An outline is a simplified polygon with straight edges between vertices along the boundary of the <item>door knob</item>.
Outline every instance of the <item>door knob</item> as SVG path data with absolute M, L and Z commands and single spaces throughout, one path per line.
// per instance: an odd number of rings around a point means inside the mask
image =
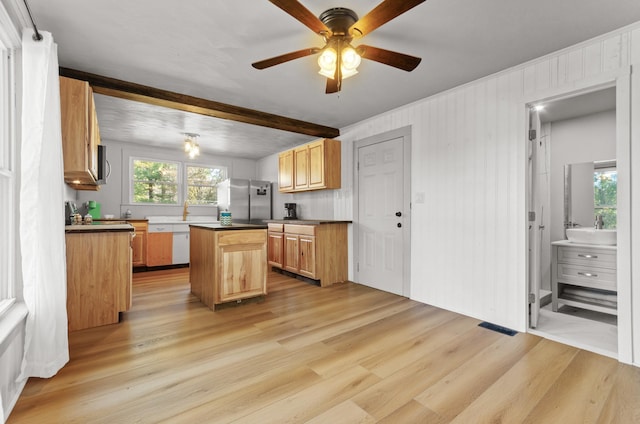
M 401 223 L 397 223 L 397 227 L 400 228 L 402 227 L 402 224 Z
M 402 216 L 402 213 L 399 211 L 395 213 L 395 216 L 400 217 Z

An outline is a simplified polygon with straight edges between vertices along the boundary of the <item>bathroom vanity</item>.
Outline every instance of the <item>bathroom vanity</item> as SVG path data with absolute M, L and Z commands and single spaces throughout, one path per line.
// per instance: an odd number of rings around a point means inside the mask
M 617 275 L 616 271 L 617 245 L 597 245 L 577 243 L 565 240 L 552 242 L 552 311 L 557 312 L 560 304 L 611 314 L 617 316 Z

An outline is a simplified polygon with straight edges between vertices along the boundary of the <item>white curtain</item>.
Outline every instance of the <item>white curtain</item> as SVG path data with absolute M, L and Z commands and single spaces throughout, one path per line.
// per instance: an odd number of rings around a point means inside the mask
M 64 230 L 64 194 L 57 47 L 50 33 L 42 32 L 43 40 L 33 41 L 33 30 L 25 29 L 23 33 L 22 112 L 21 174 L 20 200 L 20 240 L 24 291 L 24 300 L 29 310 L 26 323 L 25 340 L 25 351 L 19 379 L 25 379 L 32 376 L 46 378 L 54 375 L 69 361 L 66 304 L 66 252 Z

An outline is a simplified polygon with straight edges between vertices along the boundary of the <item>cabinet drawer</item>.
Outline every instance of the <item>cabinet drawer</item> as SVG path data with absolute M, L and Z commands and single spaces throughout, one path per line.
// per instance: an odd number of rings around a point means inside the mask
M 280 223 L 268 223 L 268 231 L 273 232 L 283 232 L 283 229 L 284 225 Z
M 557 258 L 558 262 L 562 263 L 600 267 L 611 268 L 616 268 L 616 251 L 602 249 L 560 246 L 558 249 Z
M 557 277 L 559 282 L 566 282 L 586 287 L 607 289 L 608 290 L 617 290 L 616 280 L 617 276 L 616 270 L 612 269 L 559 263 L 557 269 Z
M 316 225 L 308 225 L 288 224 L 284 224 L 284 232 L 287 233 L 297 234 L 304 235 L 309 235 L 313 236 L 317 234 L 315 233 Z
M 266 244 L 267 236 L 267 232 L 263 230 L 243 230 L 241 231 L 221 231 L 217 234 L 217 243 L 221 246 L 225 245 L 250 244 Z
M 171 224 L 149 224 L 148 228 L 148 232 L 150 233 L 167 232 L 173 232 L 173 225 Z

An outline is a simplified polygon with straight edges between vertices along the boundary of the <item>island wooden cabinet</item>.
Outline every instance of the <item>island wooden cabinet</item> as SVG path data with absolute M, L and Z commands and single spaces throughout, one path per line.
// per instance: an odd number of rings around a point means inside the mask
M 64 172 L 64 181 L 76 190 L 98 190 L 97 180 L 98 176 L 98 146 L 100 142 L 100 136 L 92 89 L 87 82 L 64 77 L 60 77 L 61 122 Z
M 283 152 L 279 156 L 279 192 L 295 192 L 325 189 L 336 189 L 341 187 L 341 146 L 340 141 L 332 139 L 321 139 L 295 148 L 295 149 Z
M 267 230 L 239 226 L 237 230 L 210 226 L 191 226 L 190 228 L 190 280 L 192 293 L 211 309 L 215 310 L 216 306 L 229 302 L 238 302 L 244 299 L 267 295 Z
M 67 311 L 69 332 L 119 322 L 119 313 L 130 309 L 132 302 L 132 266 L 131 231 L 79 231 L 66 233 L 67 289 Z
M 281 244 L 269 243 L 269 258 L 282 257 L 281 266 L 275 261 L 270 260 L 269 265 L 319 281 L 321 286 L 326 286 L 339 282 L 346 281 L 348 272 L 347 257 L 348 250 L 347 241 L 347 222 L 326 222 L 319 224 L 269 224 L 269 237 L 275 238 L 279 231 L 283 240 Z

